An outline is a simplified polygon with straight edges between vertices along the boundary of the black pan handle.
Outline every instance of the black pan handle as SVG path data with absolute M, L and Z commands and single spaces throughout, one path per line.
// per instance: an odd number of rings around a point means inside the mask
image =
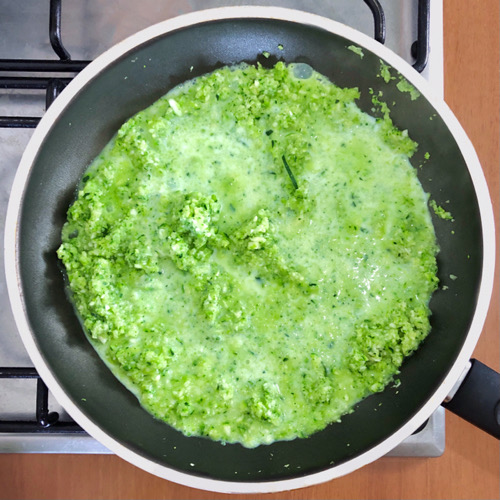
M 442 406 L 468 421 L 496 438 L 500 439 L 500 374 L 482 363 L 476 359 L 472 359 L 470 369 L 456 392 L 449 401 L 445 401 Z

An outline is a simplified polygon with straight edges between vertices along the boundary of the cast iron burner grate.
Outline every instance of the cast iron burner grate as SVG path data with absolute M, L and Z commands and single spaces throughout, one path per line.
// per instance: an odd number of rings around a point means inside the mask
M 49 40 L 59 60 L 0 59 L 0 73 L 15 73 L 16 76 L 0 76 L 0 89 L 41 90 L 45 90 L 45 109 L 47 109 L 75 75 L 91 61 L 74 61 L 62 43 L 61 32 L 61 12 L 62 0 L 50 0 L 49 29 Z M 48 402 L 48 390 L 35 368 L 0 368 L 0 379 L 37 379 L 36 404 L 35 420 L 0 420 L 0 433 L 86 433 L 79 425 L 72 421 L 61 421 L 57 412 L 50 412 Z M 411 52 L 415 60 L 413 67 L 421 73 L 427 65 L 429 53 L 429 22 L 430 0 L 418 0 L 417 39 L 411 46 Z M 386 23 L 384 11 L 378 0 L 363 0 L 372 13 L 374 22 L 374 39 L 381 43 L 385 43 L 386 33 Z M 0 128 L 35 128 L 42 117 L 0 116 Z M 47 74 L 47 77 L 32 76 L 39 73 Z M 18 73 L 26 75 L 17 77 Z M 60 77 L 61 74 L 69 76 Z
M 32 421 L 22 420 L 0 420 L 0 432 L 13 433 L 40 433 L 45 432 L 68 433 L 81 433 L 85 432 L 79 425 L 72 421 L 60 421 L 58 412 L 49 412 L 48 401 L 49 392 L 47 387 L 40 377 L 35 368 L 0 368 L 0 378 L 17 379 L 37 379 L 36 404 L 36 419 Z

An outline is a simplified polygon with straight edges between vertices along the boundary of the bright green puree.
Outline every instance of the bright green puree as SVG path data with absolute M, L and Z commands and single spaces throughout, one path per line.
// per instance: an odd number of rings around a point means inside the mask
M 394 128 L 389 118 L 375 119 L 357 109 L 358 89 L 341 89 L 303 64 L 286 66 L 279 62 L 272 70 L 247 66 L 224 68 L 180 86 L 126 122 L 83 177 L 75 203 L 70 207 L 58 254 L 66 268 L 75 305 L 92 342 L 115 374 L 136 394 L 146 409 L 188 435 L 201 435 L 225 442 L 239 442 L 248 447 L 309 435 L 351 411 L 354 404 L 371 393 L 381 391 L 396 375 L 404 357 L 411 353 L 430 331 L 428 302 L 436 284 L 436 243 L 425 194 L 408 159 L 417 146 L 405 133 Z

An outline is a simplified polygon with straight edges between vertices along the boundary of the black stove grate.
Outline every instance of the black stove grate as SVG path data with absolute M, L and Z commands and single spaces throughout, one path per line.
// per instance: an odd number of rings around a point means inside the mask
M 45 109 L 47 109 L 76 74 L 84 68 L 91 61 L 73 61 L 62 43 L 61 30 L 61 14 L 62 0 L 50 0 L 49 31 L 50 43 L 59 60 L 0 59 L 0 73 L 19 73 L 24 76 L 0 76 L 0 89 L 35 90 L 45 90 Z M 50 412 L 48 401 L 48 390 L 35 368 L 9 368 L 0 368 L 0 379 L 36 379 L 37 385 L 35 420 L 0 420 L 0 432 L 9 433 L 84 433 L 83 429 L 74 422 L 61 421 L 57 412 Z M 412 66 L 421 73 L 427 65 L 429 52 L 429 22 L 430 0 L 418 0 L 417 39 L 412 45 L 411 49 L 415 62 Z M 374 24 L 374 39 L 385 44 L 386 30 L 386 22 L 383 8 L 378 0 L 363 0 L 373 14 Z M 35 128 L 42 117 L 0 116 L 0 128 Z M 45 73 L 47 77 L 33 76 L 34 73 Z M 58 76 L 61 74 L 69 75 L 64 77 Z
M 35 420 L 0 420 L 0 432 L 11 433 L 44 433 L 48 432 L 63 433 L 84 433 L 83 429 L 77 424 L 72 421 L 60 421 L 58 412 L 50 412 L 48 402 L 49 390 L 34 368 L 0 368 L 0 378 L 17 379 L 35 379 L 37 382 Z

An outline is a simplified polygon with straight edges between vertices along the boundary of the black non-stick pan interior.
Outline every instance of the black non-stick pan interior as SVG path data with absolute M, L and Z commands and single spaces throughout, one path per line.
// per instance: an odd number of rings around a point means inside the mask
M 482 264 L 481 224 L 476 196 L 466 164 L 452 135 L 441 118 L 423 96 L 413 101 L 410 95 L 396 89 L 397 80 L 386 83 L 380 78 L 380 58 L 364 49 L 364 58 L 347 49 L 351 41 L 314 27 L 276 20 L 247 19 L 218 21 L 180 30 L 157 38 L 127 54 L 102 71 L 73 99 L 52 127 L 38 154 L 27 184 L 19 224 L 19 262 L 22 285 L 29 321 L 40 352 L 62 388 L 82 412 L 115 440 L 153 461 L 187 473 L 234 481 L 260 481 L 281 479 L 320 471 L 359 455 L 390 436 L 414 415 L 436 390 L 451 367 L 466 337 L 475 308 Z M 432 300 L 432 331 L 420 349 L 403 364 L 399 388 L 389 387 L 382 393 L 369 397 L 358 405 L 356 411 L 311 437 L 249 449 L 237 445 L 224 445 L 202 438 L 187 437 L 151 417 L 109 371 L 88 343 L 65 292 L 64 276 L 56 256 L 66 212 L 75 195 L 76 188 L 84 170 L 127 118 L 152 103 L 176 84 L 219 67 L 243 61 L 271 65 L 278 60 L 307 63 L 340 86 L 358 87 L 362 94 L 360 105 L 365 111 L 372 112 L 370 89 L 382 91 L 396 125 L 410 134 L 420 145 L 413 162 L 424 188 L 439 205 L 444 204 L 454 217 L 454 223 L 433 217 L 440 247 L 439 278 L 449 289 L 437 291 Z M 269 58 L 262 57 L 263 50 L 272 54 Z M 430 154 L 430 160 L 423 160 L 426 152 Z

